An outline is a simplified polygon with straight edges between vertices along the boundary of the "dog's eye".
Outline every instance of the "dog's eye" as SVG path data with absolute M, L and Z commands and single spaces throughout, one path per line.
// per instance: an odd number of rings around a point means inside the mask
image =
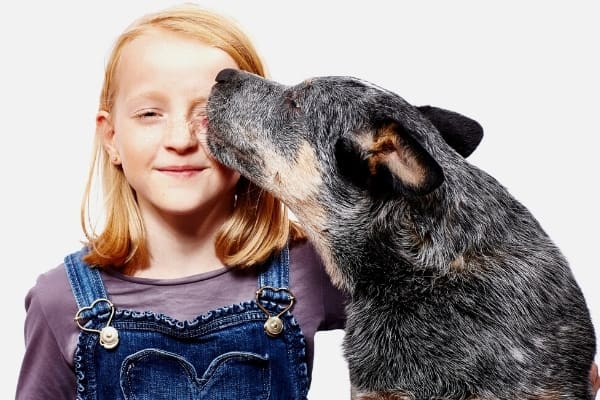
M 287 105 L 289 107 L 293 109 L 299 109 L 300 107 L 298 104 L 297 100 L 295 95 L 291 94 L 285 97 L 285 102 Z

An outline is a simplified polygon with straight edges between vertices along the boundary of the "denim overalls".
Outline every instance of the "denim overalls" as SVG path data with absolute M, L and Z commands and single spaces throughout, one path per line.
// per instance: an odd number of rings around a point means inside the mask
M 79 309 L 75 320 L 82 330 L 80 334 L 74 360 L 77 383 L 77 399 L 178 400 L 256 400 L 260 399 L 283 400 L 306 400 L 309 381 L 305 356 L 305 341 L 300 328 L 288 308 L 294 301 L 289 290 L 289 252 L 286 246 L 277 256 L 273 257 L 260 268 L 256 299 L 211 311 L 190 321 L 178 321 L 162 314 L 116 309 L 108 298 L 99 271 L 86 265 L 81 259 L 85 249 L 67 256 L 65 262 L 68 277 Z

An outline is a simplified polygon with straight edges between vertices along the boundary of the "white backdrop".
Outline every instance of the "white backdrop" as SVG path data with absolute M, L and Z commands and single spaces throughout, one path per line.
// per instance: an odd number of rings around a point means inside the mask
M 355 75 L 395 91 L 414 104 L 431 104 L 459 111 L 478 120 L 485 128 L 485 138 L 470 160 L 499 179 L 520 200 L 530 208 L 567 257 L 590 305 L 597 332 L 600 326 L 600 293 L 596 270 L 600 219 L 597 182 L 598 115 L 600 86 L 598 55 L 600 28 L 593 1 L 424 1 L 418 2 L 360 1 L 216 1 L 200 2 L 236 18 L 254 40 L 274 79 L 290 84 L 315 75 Z M 40 273 L 60 263 L 64 255 L 80 246 L 79 205 L 89 160 L 95 113 L 104 64 L 110 46 L 120 31 L 138 15 L 176 3 L 172 1 L 47 1 L 11 2 L 2 5 L 0 80 L 2 146 L 0 164 L 2 189 L 0 213 L 4 278 L 1 283 L 6 327 L 2 331 L 4 372 L 1 376 L 0 398 L 14 397 L 14 390 L 23 350 L 24 295 Z M 317 337 L 314 380 L 310 400 L 326 399 L 328 390 L 348 391 L 345 365 L 340 355 L 341 330 Z

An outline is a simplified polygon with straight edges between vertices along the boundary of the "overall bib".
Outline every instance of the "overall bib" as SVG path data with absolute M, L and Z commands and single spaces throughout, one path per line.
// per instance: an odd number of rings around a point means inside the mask
M 289 252 L 287 247 L 259 268 L 258 287 L 255 299 L 210 311 L 190 321 L 179 321 L 158 313 L 116 309 L 108 298 L 99 271 L 86 265 L 81 259 L 86 249 L 66 256 L 65 263 L 68 278 L 79 309 L 75 320 L 82 330 L 79 336 L 74 362 L 77 384 L 77 399 L 84 400 L 227 400 L 257 400 L 261 399 L 282 400 L 306 400 L 309 383 L 305 353 L 305 341 L 299 326 L 289 310 L 294 300 L 289 290 Z

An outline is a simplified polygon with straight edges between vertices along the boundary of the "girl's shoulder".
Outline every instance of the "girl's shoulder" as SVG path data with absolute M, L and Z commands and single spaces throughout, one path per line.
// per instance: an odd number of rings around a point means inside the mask
M 60 264 L 41 274 L 37 278 L 35 283 L 26 294 L 25 301 L 26 316 L 25 321 L 25 338 L 28 346 L 44 348 L 45 355 L 49 354 L 60 353 L 67 363 L 71 363 L 71 357 L 68 349 L 74 346 L 78 331 L 74 318 L 77 312 L 77 306 L 69 284 L 64 264 Z
M 77 308 L 68 280 L 64 264 L 62 263 L 37 276 L 35 283 L 28 292 L 25 299 L 25 304 L 28 312 L 33 308 L 43 312 L 47 319 L 51 319 L 56 315 L 71 314 L 74 318 Z

